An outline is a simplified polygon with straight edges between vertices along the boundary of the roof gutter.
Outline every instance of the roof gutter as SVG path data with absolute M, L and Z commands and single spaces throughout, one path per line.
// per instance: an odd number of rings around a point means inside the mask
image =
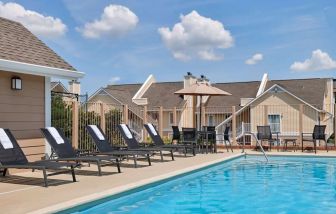
M 85 74 L 83 72 L 75 71 L 64 69 L 50 67 L 20 62 L 2 59 L 0 59 L 0 70 L 13 72 L 18 73 L 28 74 L 41 76 L 54 77 L 71 80 L 76 80 L 80 78 L 84 77 Z

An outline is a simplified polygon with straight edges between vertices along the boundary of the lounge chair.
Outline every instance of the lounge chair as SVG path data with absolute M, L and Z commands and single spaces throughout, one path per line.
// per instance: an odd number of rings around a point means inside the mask
M 101 155 L 109 155 L 133 157 L 134 162 L 134 166 L 137 167 L 137 164 L 138 156 L 142 156 L 146 158 L 148 160 L 148 164 L 151 165 L 151 162 L 150 157 L 153 153 L 149 151 L 140 151 L 122 150 L 118 150 L 111 146 L 101 128 L 95 125 L 89 125 L 85 128 L 87 128 L 89 134 L 92 138 L 99 152 L 96 154 Z
M 273 142 L 278 140 L 272 137 L 271 127 L 269 126 L 257 126 L 257 137 L 260 142 L 260 145 L 264 148 L 262 145 L 264 141 L 269 143 L 269 149 L 266 150 L 272 151 L 271 150 Z
M 302 133 L 302 152 L 304 151 L 303 144 L 304 141 L 313 142 L 314 146 L 314 149 L 316 155 L 316 142 L 320 140 L 325 142 L 325 146 L 328 153 L 328 147 L 325 133 L 326 125 L 315 125 L 313 131 L 313 133 Z M 311 136 L 311 138 L 306 136 L 309 135 Z
M 48 176 L 56 175 L 58 174 L 71 172 L 72 176 L 73 182 L 76 182 L 76 179 L 74 169 L 76 166 L 76 164 L 70 163 L 64 163 L 52 161 L 41 161 L 29 162 L 17 142 L 15 138 L 12 134 L 9 129 L 4 129 L 0 128 L 0 169 L 4 170 L 1 175 L 6 176 L 8 169 L 23 169 L 42 170 L 44 179 L 44 186 L 48 188 Z M 62 171 L 57 171 L 47 175 L 47 170 L 60 170 Z
M 120 173 L 121 172 L 120 167 L 119 158 L 111 155 L 107 156 L 95 156 L 91 155 L 85 156 L 79 156 L 76 152 L 72 147 L 69 141 L 64 135 L 62 131 L 53 127 L 49 127 L 47 128 L 41 128 L 41 130 L 47 141 L 50 145 L 52 149 L 52 152 L 56 154 L 57 156 L 57 161 L 73 161 L 78 163 L 85 162 L 92 163 L 96 163 L 98 168 L 98 175 L 100 176 L 102 175 L 101 170 L 101 166 L 104 165 L 114 163 L 117 165 L 118 172 Z
M 170 148 L 176 150 L 181 150 L 181 148 L 184 152 L 185 157 L 187 153 L 187 150 L 191 150 L 193 155 L 195 155 L 195 150 L 194 146 L 190 145 L 176 144 L 168 144 L 168 145 L 164 143 L 161 137 L 158 133 L 153 124 L 149 123 L 148 124 L 144 124 L 144 126 L 146 129 L 155 145 L 156 146 L 164 148 Z
M 172 160 L 174 160 L 173 148 L 164 148 L 156 146 L 148 147 L 141 147 L 138 141 L 136 140 L 128 126 L 129 125 L 124 124 L 120 124 L 117 126 L 126 144 L 127 144 L 128 150 L 132 151 L 136 150 L 137 151 L 158 152 L 160 153 L 161 161 L 163 161 L 163 151 L 167 151 L 170 152 Z

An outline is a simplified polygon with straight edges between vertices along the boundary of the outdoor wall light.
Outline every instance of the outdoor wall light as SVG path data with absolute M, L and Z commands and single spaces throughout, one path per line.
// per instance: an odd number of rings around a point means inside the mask
M 12 80 L 11 84 L 12 82 L 11 86 L 12 90 L 22 90 L 22 82 L 21 78 L 17 77 L 12 77 L 11 81 Z

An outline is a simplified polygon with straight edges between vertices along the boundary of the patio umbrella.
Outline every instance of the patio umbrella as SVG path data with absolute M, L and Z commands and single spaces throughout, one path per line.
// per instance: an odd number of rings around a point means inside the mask
M 212 86 L 208 83 L 206 82 L 197 82 L 190 86 L 190 87 L 179 90 L 174 93 L 176 94 L 183 95 L 200 96 L 200 110 L 199 127 L 201 127 L 202 109 L 202 97 L 205 96 L 230 96 L 231 94 L 227 92 Z

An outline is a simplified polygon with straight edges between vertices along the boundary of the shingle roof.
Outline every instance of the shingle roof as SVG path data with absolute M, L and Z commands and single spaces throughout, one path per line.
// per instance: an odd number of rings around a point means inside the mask
M 266 90 L 276 84 L 282 87 L 291 93 L 312 105 L 320 106 L 323 104 L 326 82 L 329 78 L 317 78 L 313 79 L 302 79 L 280 80 L 269 80 L 265 89 Z M 226 96 L 210 97 L 206 106 L 213 107 L 235 106 L 240 109 L 240 98 L 255 98 L 261 81 L 252 81 L 250 82 L 214 83 L 213 86 L 228 92 L 232 94 L 232 96 Z M 182 97 L 174 94 L 175 91 L 183 88 L 183 81 L 177 82 L 169 82 L 153 83 L 151 86 L 142 97 L 148 99 L 148 107 L 150 108 L 162 106 L 165 108 L 181 107 L 185 102 Z M 132 98 L 140 88 L 142 84 L 127 84 L 123 85 L 110 85 L 104 89 L 123 104 L 128 104 L 130 108 L 136 109 L 138 106 L 132 102 Z
M 260 84 L 260 81 L 253 81 L 251 82 L 240 82 L 224 83 L 220 83 L 212 84 L 212 86 L 216 87 L 232 94 L 231 96 L 222 96 L 210 97 L 207 106 L 215 106 L 213 107 L 222 106 L 234 106 L 238 107 L 240 103 L 240 98 L 255 98 L 256 95 Z
M 288 91 L 293 94 L 312 105 L 315 105 L 321 108 L 321 107 L 323 103 L 326 86 L 326 82 L 331 78 L 315 78 L 313 79 L 307 79 L 285 80 L 272 80 L 268 82 L 266 86 L 266 90 L 276 84 L 282 87 Z
M 103 89 L 105 90 L 114 98 L 122 104 L 127 104 L 129 108 L 133 109 L 137 109 L 138 107 L 136 104 L 132 102 L 132 99 L 135 94 L 140 88 L 143 85 L 141 84 L 124 84 L 122 85 L 109 85 L 105 88 Z
M 316 78 L 312 79 L 302 79 L 280 80 L 268 80 L 265 90 L 269 89 L 271 87 L 276 84 L 282 87 L 291 93 L 312 105 L 320 106 L 323 104 L 326 82 L 329 78 Z M 212 84 L 212 85 L 228 92 L 232 94 L 232 96 L 220 97 L 211 97 L 207 105 L 210 106 L 234 106 L 239 107 L 240 102 L 240 98 L 255 98 L 261 81 L 253 81 L 251 82 L 244 82 L 222 83 Z
M 70 70 L 74 71 L 77 70 L 65 61 L 52 50 L 48 47 L 40 40 L 26 28 L 20 23 L 3 18 L 0 17 L 0 59 L 2 59 L 20 62 L 38 65 L 56 68 Z
M 184 98 L 173 93 L 183 88 L 184 83 L 182 81 L 180 82 L 169 82 L 153 83 L 151 86 L 142 97 L 148 99 L 149 108 L 150 107 L 156 107 L 163 106 L 166 108 L 180 107 L 185 103 Z

